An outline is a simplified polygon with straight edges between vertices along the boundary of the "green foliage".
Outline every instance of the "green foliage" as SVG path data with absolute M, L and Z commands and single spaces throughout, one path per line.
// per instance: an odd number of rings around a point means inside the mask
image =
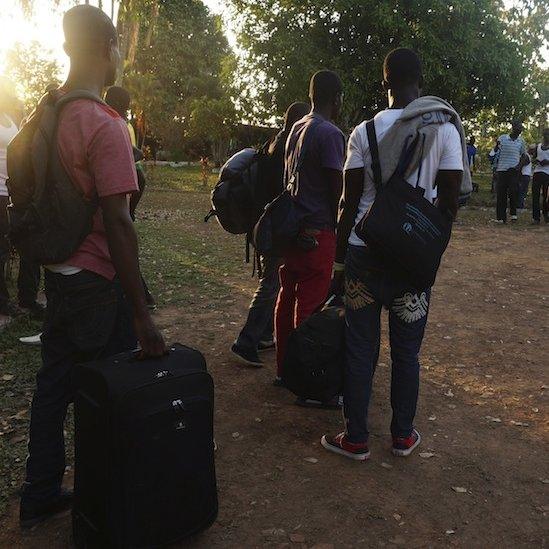
M 244 52 L 239 74 L 240 82 L 249 102 L 248 111 L 256 104 L 255 118 L 265 120 L 274 113 L 280 114 L 292 101 L 306 99 L 307 82 L 313 72 L 321 68 L 331 68 L 339 73 L 345 84 L 344 123 L 350 126 L 371 115 L 386 103 L 381 82 L 382 61 L 386 53 L 397 46 L 410 47 L 418 51 L 424 63 L 425 83 L 424 92 L 441 96 L 451 101 L 464 116 L 473 116 L 484 108 L 494 108 L 499 114 L 510 114 L 522 100 L 524 84 L 530 68 L 530 60 L 538 43 L 521 39 L 510 22 L 504 21 L 502 3 L 498 0 L 422 0 L 414 2 L 409 0 L 230 0 L 234 9 L 239 43 Z M 530 18 L 528 38 L 540 33 L 541 18 Z M 541 13 L 543 4 L 535 2 Z
M 133 94 L 135 108 L 141 115 L 147 130 L 161 140 L 164 148 L 177 152 L 190 143 L 184 143 L 184 137 L 188 129 L 190 115 L 197 98 L 217 100 L 227 96 L 223 81 L 230 50 L 218 17 L 211 14 L 200 0 L 165 0 L 160 3 L 158 18 L 154 21 L 143 21 L 140 41 L 134 63 L 124 82 Z
M 40 98 L 45 92 L 49 84 L 60 85 L 60 66 L 52 56 L 52 52 L 43 49 L 38 42 L 34 41 L 27 45 L 16 43 L 11 50 L 6 51 L 6 62 L 5 75 L 14 82 L 18 96 L 23 102 L 27 111 L 32 110 Z
M 230 139 L 233 135 L 237 122 L 236 110 L 231 100 L 227 96 L 219 98 L 209 98 L 205 97 L 192 101 L 187 135 L 191 138 L 203 140 L 210 145 L 214 161 L 218 166 L 225 160 L 227 153 Z

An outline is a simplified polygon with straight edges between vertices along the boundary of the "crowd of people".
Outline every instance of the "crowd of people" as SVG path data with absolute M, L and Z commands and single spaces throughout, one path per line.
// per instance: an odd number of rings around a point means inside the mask
M 542 213 L 545 224 L 549 222 L 549 129 L 544 129 L 542 141 L 529 148 L 521 136 L 523 126 L 520 120 L 513 120 L 510 133 L 499 136 L 488 156 L 493 172 L 492 191 L 496 196 L 496 224 L 506 224 L 508 208 L 511 222 L 517 222 L 519 211 L 524 211 L 531 180 L 531 191 L 532 225 L 540 225 Z
M 324 304 L 328 295 L 344 295 L 346 313 L 346 364 L 343 397 L 329 402 L 298 401 L 300 405 L 336 408 L 343 406 L 345 424 L 342 432 L 325 434 L 320 440 L 325 449 L 358 461 L 369 458 L 368 409 L 374 370 L 379 355 L 381 310 L 388 308 L 392 365 L 391 389 L 393 453 L 398 456 L 409 456 L 422 440 L 414 423 L 419 387 L 419 356 L 432 295 L 429 287 L 415 287 L 403 272 L 395 271 L 378 252 L 356 235 L 355 227 L 373 205 L 377 194 L 372 167 L 371 137 L 375 134 L 383 182 L 391 178 L 410 134 L 423 143 L 420 154 L 413 155 L 404 179 L 451 220 L 456 216 L 460 191 L 471 186 L 469 168 L 477 154 L 467 144 L 459 115 L 445 100 L 421 96 L 424 75 L 420 58 L 410 49 L 399 48 L 387 54 L 382 76 L 389 107 L 377 113 L 369 126 L 366 120 L 354 128 L 348 141 L 336 124 L 343 104 L 344 87 L 338 74 L 327 69 L 316 72 L 310 82 L 310 103 L 293 103 L 286 113 L 284 126 L 267 148 L 275 164 L 267 192 L 272 200 L 284 189 L 290 172 L 299 174 L 291 197 L 302 221 L 299 244 L 280 257 L 262 257 L 263 275 L 249 310 L 247 322 L 231 349 L 238 359 L 251 366 L 262 366 L 258 351 L 275 348 L 278 371 L 274 385 L 284 386 L 280 371 L 290 333 Z M 72 494 L 61 487 L 65 468 L 64 421 L 73 393 L 70 376 L 75 364 L 133 349 L 139 344 L 144 357 L 161 357 L 166 351 L 164 340 L 151 316 L 152 299 L 140 273 L 137 238 L 132 219 L 144 182 L 139 159 L 135 157 L 126 117 L 130 97 L 123 89 L 111 87 L 103 103 L 103 91 L 114 84 L 119 58 L 116 28 L 102 10 L 85 4 L 68 10 L 64 17 L 65 50 L 71 61 L 67 81 L 52 93 L 60 97 L 80 89 L 89 92 L 98 100 L 78 99 L 66 104 L 58 118 L 57 153 L 68 178 L 90 199 L 98 198 L 92 229 L 65 262 L 44 266 L 47 310 L 42 335 L 42 362 L 32 403 L 26 478 L 21 493 L 20 518 L 22 527 L 30 527 L 71 505 Z M 505 222 L 507 198 L 511 203 L 511 220 L 515 215 L 518 175 L 526 164 L 526 149 L 517 123 L 509 135 L 500 137 L 494 154 L 497 175 L 498 221 Z M 546 196 L 549 177 L 549 131 L 535 151 L 533 197 L 539 211 L 540 195 Z M 15 134 L 19 122 L 6 104 L 0 104 L 0 151 Z M 5 213 L 7 202 L 5 155 L 0 157 L 0 211 Z M 37 285 L 26 296 L 20 286 L 20 305 L 35 305 Z M 2 239 L 2 268 L 8 248 Z M 7 232 L 7 221 L 2 217 L 2 233 Z M 0 301 L 7 297 L 0 283 Z M 29 272 L 22 263 L 22 278 Z

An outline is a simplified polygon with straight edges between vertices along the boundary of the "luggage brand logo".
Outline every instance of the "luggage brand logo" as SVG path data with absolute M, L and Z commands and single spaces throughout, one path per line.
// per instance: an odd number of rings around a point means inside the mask
M 159 371 L 156 375 L 156 376 L 154 377 L 159 378 L 165 377 L 169 375 L 169 372 L 165 370 L 163 371 Z
M 412 223 L 407 222 L 405 223 L 404 223 L 402 227 L 405 233 L 409 234 L 412 232 L 413 228 L 411 224 Z

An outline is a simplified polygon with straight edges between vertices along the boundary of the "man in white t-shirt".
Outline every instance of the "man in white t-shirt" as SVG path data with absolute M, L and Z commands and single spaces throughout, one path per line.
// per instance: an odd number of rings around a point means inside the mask
M 525 210 L 525 202 L 529 187 L 530 181 L 532 174 L 532 165 L 530 156 L 527 152 L 526 155 L 528 158 L 528 163 L 523 166 L 521 170 L 520 181 L 519 179 L 518 198 L 517 209 L 521 211 Z
M 545 128 L 543 132 L 543 141 L 536 146 L 533 155 L 535 168 L 534 169 L 532 185 L 532 215 L 533 219 L 532 223 L 535 225 L 540 225 L 540 209 L 541 209 L 545 223 L 549 223 L 549 128 Z
M 388 308 L 392 365 L 391 400 L 393 415 L 391 426 L 394 455 L 408 456 L 420 442 L 420 436 L 413 424 L 417 402 L 419 382 L 419 355 L 428 313 L 430 288 L 415 288 L 402 272 L 395 272 L 356 235 L 354 228 L 374 202 L 376 192 L 371 173 L 371 158 L 365 122 L 355 128 L 350 138 L 345 169 L 344 202 L 340 213 L 333 290 L 340 285 L 344 269 L 346 314 L 346 346 L 347 362 L 345 375 L 344 400 L 346 431 L 335 436 L 323 436 L 321 442 L 326 449 L 356 460 L 369 458 L 367 416 L 375 359 L 380 345 L 380 316 L 383 305 Z M 467 160 L 463 132 L 460 124 L 461 137 L 454 124 L 441 121 L 430 149 L 425 151 L 422 158 L 407 181 L 413 186 L 418 185 L 424 192 L 424 197 L 454 217 L 457 211 L 459 190 Z M 378 142 L 402 115 L 404 109 L 420 97 L 422 78 L 421 62 L 413 51 L 400 48 L 388 54 L 384 63 L 384 85 L 388 92 L 389 109 L 380 112 L 373 118 Z M 384 156 L 379 157 L 383 167 Z

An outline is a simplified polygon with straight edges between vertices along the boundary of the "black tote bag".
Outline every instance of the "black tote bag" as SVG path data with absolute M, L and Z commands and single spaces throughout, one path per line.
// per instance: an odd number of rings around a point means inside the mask
M 410 145 L 406 143 L 396 170 L 388 182 L 382 186 L 381 173 L 377 139 L 373 119 L 366 126 L 372 159 L 372 166 L 376 191 L 376 197 L 371 207 L 355 228 L 356 234 L 394 270 L 410 280 L 411 285 L 418 289 L 429 288 L 434 284 L 441 260 L 450 239 L 453 220 L 450 213 L 441 211 L 423 196 L 423 190 L 408 183 L 404 177 L 407 168 L 419 143 L 419 134 Z

